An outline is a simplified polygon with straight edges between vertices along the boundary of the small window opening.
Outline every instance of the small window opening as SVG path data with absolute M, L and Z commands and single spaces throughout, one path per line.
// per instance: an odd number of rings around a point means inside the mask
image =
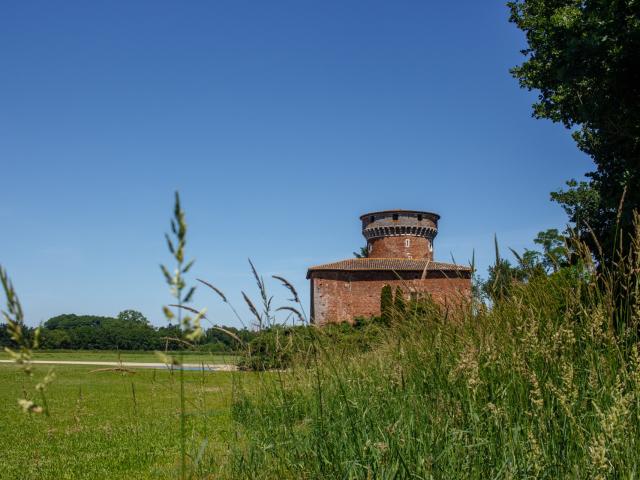
M 420 213 L 417 217 L 418 221 L 422 221 L 423 219 L 423 217 Z
M 394 221 L 398 220 L 398 214 L 394 214 L 393 213 L 392 218 Z
M 371 221 L 369 222 L 373 222 L 375 218 L 373 217 L 375 216 L 370 216 L 369 220 Z
M 406 238 L 408 239 L 405 239 L 405 247 L 410 247 L 410 239 Z

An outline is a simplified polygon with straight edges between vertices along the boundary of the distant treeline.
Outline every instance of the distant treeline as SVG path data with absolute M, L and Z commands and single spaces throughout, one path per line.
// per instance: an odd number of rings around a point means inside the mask
M 153 327 L 142 313 L 132 310 L 124 310 L 116 318 L 88 315 L 63 314 L 47 320 L 42 326 L 40 334 L 40 348 L 45 349 L 152 350 L 178 350 L 185 347 L 181 341 L 183 334 L 178 326 Z M 239 349 L 237 341 L 228 334 L 210 327 L 198 344 L 198 348 L 209 351 L 220 352 L 233 352 Z M 251 341 L 256 334 L 246 329 L 239 329 L 232 327 L 222 327 L 246 342 Z M 14 346 L 5 324 L 0 324 L 0 347 Z M 23 326 L 27 336 L 34 336 L 35 328 Z

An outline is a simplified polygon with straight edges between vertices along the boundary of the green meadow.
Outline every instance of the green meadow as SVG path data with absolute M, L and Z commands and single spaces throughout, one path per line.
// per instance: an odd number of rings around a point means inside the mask
M 266 329 L 246 348 L 255 369 L 268 365 L 268 371 L 223 372 L 57 366 L 50 381 L 39 385 L 51 367 L 29 363 L 29 342 L 20 336 L 19 323 L 11 326 L 21 348 L 23 365 L 0 364 L 0 450 L 3 462 L 0 478 L 15 479 L 177 478 L 186 479 L 438 479 L 467 478 L 478 479 L 639 478 L 640 464 L 640 216 L 629 254 L 620 258 L 612 268 L 597 268 L 582 244 L 575 244 L 575 263 L 549 272 L 526 268 L 527 281 L 497 278 L 492 284 L 492 304 L 476 299 L 450 309 L 426 299 L 392 305 L 382 318 L 365 321 L 362 327 L 318 328 L 314 326 Z M 112 359 L 118 352 L 102 352 L 75 357 Z M 175 360 L 203 359 L 201 354 L 178 354 Z M 62 354 L 42 352 L 39 358 L 59 358 Z M 133 354 L 127 359 L 151 359 L 150 354 Z
M 219 372 L 62 365 L 53 367 L 30 363 L 32 352 L 35 359 L 154 361 L 155 355 L 144 352 L 37 352 L 17 321 L 8 325 L 17 345 L 16 364 L 0 364 L 0 425 L 1 479 L 172 479 L 441 479 L 464 478 L 479 479 L 638 478 L 640 469 L 640 222 L 639 215 L 628 253 L 620 256 L 612 267 L 597 265 L 583 243 L 572 245 L 573 263 L 547 271 L 535 265 L 521 267 L 526 281 L 499 272 L 489 284 L 490 303 L 476 296 L 449 308 L 426 298 L 389 303 L 380 318 L 363 319 L 355 325 L 267 327 L 245 347 L 241 364 L 256 371 Z M 225 357 L 176 351 L 168 362 L 217 362 Z M 19 318 L 21 310 L 10 282 L 3 275 L 9 311 Z M 198 333 L 198 322 L 185 323 L 187 334 Z M 504 266 L 496 249 L 496 268 Z M 260 282 L 262 298 L 270 298 Z
M 50 416 L 21 413 L 16 400 L 23 395 L 23 388 L 34 388 L 24 373 L 13 365 L 0 365 L 0 450 L 2 457 L 1 479 L 120 479 L 175 478 L 180 475 L 180 383 L 178 372 L 171 373 L 165 370 L 137 369 L 132 375 L 111 371 L 94 372 L 95 367 L 54 366 L 55 378 L 46 391 Z M 185 411 L 187 451 L 195 459 L 200 451 L 201 460 L 198 468 L 211 474 L 218 467 L 210 461 L 226 450 L 226 443 L 230 437 L 230 410 L 232 374 L 188 372 L 184 373 L 185 396 L 189 399 Z M 50 367 L 37 366 L 36 377 L 45 374 Z
M 3 461 L 0 479 L 188 478 L 270 479 L 521 478 L 637 479 L 640 469 L 640 354 L 638 347 L 640 276 L 640 235 L 633 253 L 616 270 L 599 272 L 588 265 L 566 268 L 551 274 L 531 277 L 527 283 L 509 285 L 511 290 L 491 307 L 478 302 L 459 309 L 445 309 L 429 303 L 406 305 L 404 311 L 393 311 L 389 322 L 365 349 L 355 350 L 353 344 L 336 342 L 335 330 L 310 328 L 279 337 L 273 354 L 292 358 L 291 366 L 266 372 L 217 372 L 146 370 L 124 373 L 111 369 L 60 366 L 46 389 L 46 410 L 41 413 L 22 413 L 16 400 L 26 396 L 45 406 L 35 386 L 49 369 L 39 364 L 31 378 L 13 364 L 0 366 L 0 449 Z M 632 294 L 626 307 L 618 302 L 612 286 L 621 285 Z
M 144 363 L 161 362 L 157 355 L 152 351 L 125 351 L 103 350 L 58 350 L 46 351 L 36 350 L 33 355 L 33 360 L 50 361 L 85 361 L 140 362 Z M 183 351 L 185 363 L 226 364 L 233 364 L 237 363 L 239 357 L 234 354 L 212 353 L 193 351 Z M 7 360 L 11 357 L 5 352 L 0 352 L 0 360 Z

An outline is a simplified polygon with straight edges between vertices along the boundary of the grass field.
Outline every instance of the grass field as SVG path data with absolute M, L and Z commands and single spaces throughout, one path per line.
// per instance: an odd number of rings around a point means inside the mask
M 640 237 L 639 231 L 637 254 L 607 277 L 599 276 L 596 269 L 574 268 L 532 278 L 526 283 L 511 285 L 512 291 L 491 306 L 480 304 L 449 310 L 430 308 L 398 311 L 383 343 L 365 354 L 336 350 L 334 341 L 319 334 L 312 348 L 308 348 L 287 373 L 278 375 L 277 382 L 257 384 L 235 396 L 233 418 L 243 443 L 233 444 L 227 463 L 228 478 L 269 479 L 479 479 L 633 479 L 640 474 Z M 610 294 L 617 283 L 633 294 L 631 308 L 620 307 L 621 299 Z
M 35 360 L 65 360 L 110 361 L 137 362 L 158 362 L 160 361 L 153 351 L 120 351 L 98 350 L 57 350 L 53 351 L 35 351 L 33 358 Z M 222 354 L 202 352 L 183 352 L 185 363 L 197 363 L 201 361 L 213 364 L 236 364 L 238 360 L 238 356 L 234 354 Z M 6 352 L 0 351 L 0 359 L 11 359 Z
M 271 351 L 292 356 L 291 368 L 260 373 L 141 370 L 124 375 L 113 371 L 95 372 L 92 367 L 56 367 L 57 377 L 46 389 L 50 416 L 21 413 L 16 400 L 31 395 L 48 368 L 40 365 L 33 381 L 14 365 L 0 365 L 0 479 L 213 479 L 313 479 L 336 478 L 350 480 L 410 478 L 435 479 L 579 479 L 638 478 L 640 464 L 640 229 L 633 255 L 613 269 L 600 271 L 591 264 L 577 265 L 511 285 L 492 305 L 477 302 L 446 308 L 427 301 L 393 311 L 383 335 L 367 350 L 358 351 L 321 329 L 311 328 L 298 335 L 278 336 Z M 113 359 L 116 353 L 86 353 L 93 359 Z M 73 351 L 67 359 L 77 359 L 83 354 Z M 149 352 L 136 358 L 149 360 Z
M 179 476 L 180 386 L 178 375 L 164 371 L 140 370 L 130 376 L 112 372 L 91 372 L 91 367 L 55 367 L 56 379 L 47 389 L 51 416 L 21 414 L 16 399 L 21 397 L 26 376 L 13 365 L 0 365 L 0 450 L 2 457 L 0 479 L 120 479 L 175 478 Z M 226 451 L 226 442 L 231 433 L 230 408 L 233 373 L 217 373 L 185 372 L 185 391 L 187 399 L 187 449 L 195 457 L 202 448 L 201 470 L 213 475 L 218 466 L 210 464 L 212 458 L 220 458 L 220 453 Z M 48 367 L 38 366 L 36 379 L 48 372 Z

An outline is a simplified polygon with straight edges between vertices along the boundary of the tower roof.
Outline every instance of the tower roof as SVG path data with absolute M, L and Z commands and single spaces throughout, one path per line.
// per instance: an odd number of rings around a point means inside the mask
M 385 243 L 387 238 L 407 236 L 424 237 L 431 243 L 438 232 L 438 223 L 439 215 L 432 212 L 413 210 L 386 210 L 363 214 L 360 218 L 362 225 L 362 233 L 371 247 L 371 242 L 378 239 Z M 382 254 L 374 246 L 371 257 L 380 257 L 385 256 L 390 258 L 397 257 L 432 257 L 431 250 L 427 251 L 427 244 L 422 245 L 415 245 L 411 252 L 403 250 L 398 250 L 398 245 Z M 392 239 L 388 243 L 397 243 L 397 239 Z M 415 247 L 421 247 L 422 251 L 418 251 Z
M 311 273 L 315 271 L 406 271 L 423 272 L 430 271 L 453 272 L 471 272 L 471 267 L 448 263 L 431 261 L 426 259 L 386 258 L 352 258 L 336 262 L 314 266 L 308 268 L 307 278 L 309 278 Z
M 374 215 L 387 214 L 420 214 L 434 218 L 436 221 L 440 219 L 440 215 L 436 213 L 427 211 L 413 210 L 396 209 L 394 210 L 386 210 L 369 212 L 361 215 L 359 218 L 363 220 L 367 217 Z

